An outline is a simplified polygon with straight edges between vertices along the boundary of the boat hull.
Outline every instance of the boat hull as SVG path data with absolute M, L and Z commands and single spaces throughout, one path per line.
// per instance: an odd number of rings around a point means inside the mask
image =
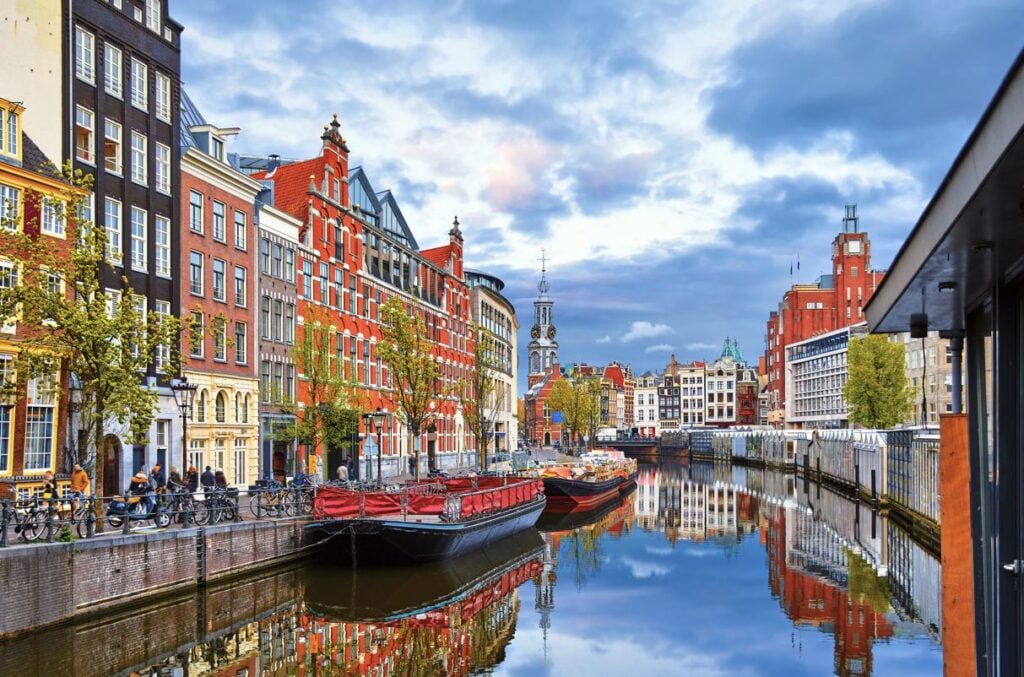
M 355 566 L 370 564 L 406 562 L 436 562 L 460 556 L 534 526 L 546 504 L 543 497 L 498 512 L 461 522 L 418 521 L 413 515 L 407 519 L 382 517 L 372 518 L 332 519 L 310 523 L 305 528 L 307 537 L 319 541 L 318 548 L 320 556 L 333 562 Z
M 629 490 L 629 486 L 634 480 L 634 475 L 629 477 L 616 477 L 600 482 L 595 482 L 558 478 L 543 478 L 544 492 L 548 502 L 548 510 L 552 512 L 582 509 L 595 508 Z

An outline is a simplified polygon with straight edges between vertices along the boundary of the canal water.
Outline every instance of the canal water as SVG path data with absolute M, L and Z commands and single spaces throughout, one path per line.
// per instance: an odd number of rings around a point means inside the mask
M 712 464 L 641 465 L 636 491 L 595 513 L 543 516 L 537 528 L 459 561 L 425 567 L 382 568 L 354 571 L 315 562 L 222 585 L 114 615 L 52 629 L 0 644 L 0 675 L 437 675 L 900 675 L 941 675 L 940 562 L 885 516 L 824 488 L 775 472 Z

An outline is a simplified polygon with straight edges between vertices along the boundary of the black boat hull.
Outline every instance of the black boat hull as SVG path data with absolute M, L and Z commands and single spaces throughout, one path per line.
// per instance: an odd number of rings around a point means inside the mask
M 617 476 L 605 481 L 597 482 L 557 478 L 543 478 L 544 492 L 548 500 L 548 510 L 553 511 L 563 511 L 596 508 L 627 490 L 630 484 L 634 481 L 635 475 L 626 478 Z
M 533 527 L 545 506 L 544 498 L 538 498 L 505 510 L 463 522 L 446 523 L 430 521 L 422 522 L 411 516 L 408 520 L 380 518 L 335 519 L 310 523 L 305 528 L 307 536 L 319 541 L 318 549 L 321 556 L 333 562 L 355 566 L 366 564 L 409 562 L 435 562 L 457 557 L 526 529 Z

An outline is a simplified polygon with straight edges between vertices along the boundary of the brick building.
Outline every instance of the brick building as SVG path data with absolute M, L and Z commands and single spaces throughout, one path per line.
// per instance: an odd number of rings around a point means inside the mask
M 767 392 L 769 411 L 769 423 L 780 426 L 785 422 L 786 374 L 785 347 L 815 335 L 839 329 L 865 320 L 863 309 L 884 276 L 884 271 L 871 271 L 870 266 L 870 242 L 866 233 L 860 231 L 856 205 L 847 205 L 842 230 L 833 241 L 831 274 L 822 276 L 812 284 L 794 284 L 785 292 L 777 310 L 770 312 L 766 330 L 766 365 L 768 380 Z
M 188 430 L 187 465 L 195 465 L 200 472 L 207 466 L 223 469 L 230 484 L 246 486 L 258 477 L 258 382 L 256 377 L 257 287 L 254 228 L 254 201 L 263 186 L 230 166 L 226 152 L 227 139 L 239 133 L 237 128 L 219 128 L 207 122 L 184 91 L 181 96 L 182 119 L 181 210 L 187 216 L 180 230 L 181 251 L 179 261 L 182 315 L 190 322 L 181 347 L 183 359 L 182 376 L 198 386 Z M 169 460 L 169 464 L 182 467 L 180 457 Z
M 275 206 L 300 222 L 297 270 L 297 341 L 302 341 L 303 319 L 314 311 L 325 316 L 336 330 L 335 368 L 356 386 L 352 404 L 368 411 L 380 408 L 387 414 L 381 435 L 384 472 L 392 474 L 406 469 L 406 457 L 413 452 L 390 390 L 388 366 L 382 363 L 375 346 L 380 338 L 379 309 L 392 295 L 415 307 L 425 323 L 441 373 L 436 392 L 446 393 L 473 368 L 469 294 L 463 271 L 463 238 L 457 219 L 448 232 L 447 244 L 421 250 L 391 191 L 376 192 L 361 167 L 349 168 L 349 150 L 336 116 L 321 134 L 321 153 L 315 157 L 270 168 L 252 175 L 273 191 Z M 471 446 L 455 397 L 438 395 L 434 419 L 413 446 L 442 456 L 442 464 L 453 465 Z M 325 450 L 331 452 L 325 472 L 333 474 L 343 458 L 341 450 Z M 302 374 L 297 374 L 296 399 L 300 404 L 308 399 L 308 390 Z M 325 449 L 297 451 L 300 463 L 312 450 L 322 460 Z

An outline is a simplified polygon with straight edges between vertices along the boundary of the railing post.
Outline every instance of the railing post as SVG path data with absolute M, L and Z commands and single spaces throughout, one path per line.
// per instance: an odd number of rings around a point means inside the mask
M 234 507 L 234 522 L 238 523 L 242 521 L 241 513 L 240 508 L 240 490 L 235 489 L 233 497 Z
M 183 528 L 187 528 L 191 526 L 193 522 L 193 517 L 192 510 L 194 497 L 191 492 L 186 491 L 183 495 L 181 502 L 183 515 L 182 518 Z
M 0 547 L 8 547 L 8 529 L 10 516 L 9 509 L 9 500 L 0 501 Z
M 259 519 L 263 517 L 262 498 L 263 493 L 262 489 L 256 488 L 256 515 Z
M 49 543 L 54 543 L 56 534 L 54 518 L 55 514 L 55 506 L 54 504 L 57 499 L 57 496 L 52 496 L 47 502 L 46 514 L 45 525 L 46 523 L 47 541 Z
M 122 535 L 130 535 L 131 532 L 130 523 L 131 506 L 134 505 L 129 502 L 129 495 L 123 495 L 124 505 L 124 510 L 122 528 Z M 140 502 L 142 499 L 140 496 Z
M 288 499 L 288 488 L 281 488 L 276 491 L 276 498 L 277 498 L 275 507 L 278 518 L 282 517 L 284 512 L 284 504 Z
M 86 514 L 86 537 L 91 538 L 95 537 L 96 522 L 97 520 L 95 510 L 95 495 L 93 494 L 88 499 L 88 508 Z

